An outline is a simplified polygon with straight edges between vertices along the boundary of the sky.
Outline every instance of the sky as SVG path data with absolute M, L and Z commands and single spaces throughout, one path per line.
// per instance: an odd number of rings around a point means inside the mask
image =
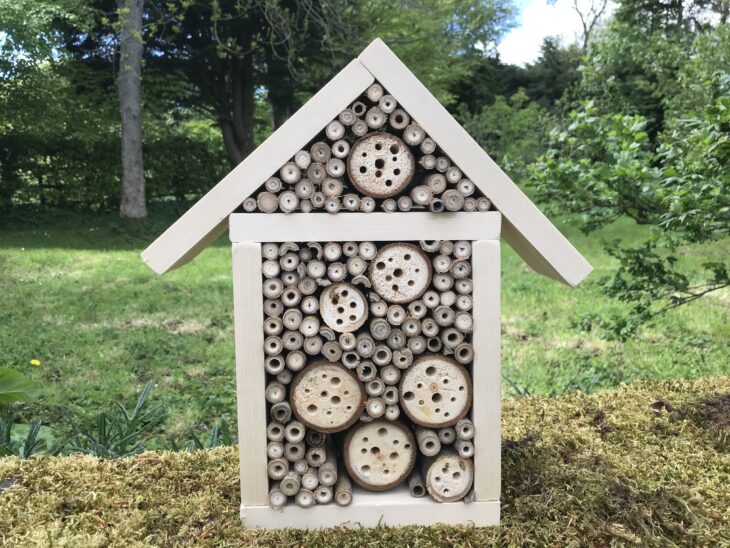
M 535 61 L 539 55 L 540 47 L 544 37 L 551 36 L 560 36 L 565 44 L 576 42 L 581 32 L 581 25 L 579 17 L 573 8 L 573 0 L 558 0 L 550 6 L 546 0 L 515 0 L 516 8 L 520 12 L 517 18 L 518 26 L 507 34 L 498 47 L 500 58 L 503 62 L 521 65 Z M 582 5 L 586 0 L 581 0 Z

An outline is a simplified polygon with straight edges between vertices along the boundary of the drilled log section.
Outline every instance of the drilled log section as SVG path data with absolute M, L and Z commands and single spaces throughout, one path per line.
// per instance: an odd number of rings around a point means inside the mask
M 398 194 L 407 187 L 413 176 L 415 169 L 415 163 L 412 153 L 402 140 L 395 136 L 385 133 L 375 132 L 361 138 L 353 144 L 347 163 L 347 171 L 349 179 L 355 188 L 367 196 L 378 198 L 387 198 Z
M 453 425 L 465 416 L 471 406 L 472 396 L 472 385 L 470 376 L 464 367 L 449 357 L 434 354 L 422 357 L 415 361 L 413 365 L 403 373 L 399 388 L 402 409 L 414 423 L 429 428 L 441 428 Z
M 351 332 L 356 330 L 364 324 L 368 316 L 368 307 L 366 299 L 362 292 L 353 285 L 346 283 L 335 283 L 324 290 L 320 297 L 320 312 L 323 320 L 330 328 L 338 332 Z
M 291 385 L 290 398 L 295 416 L 306 426 L 321 432 L 339 432 L 352 425 L 363 411 L 366 398 L 365 392 L 355 376 L 342 364 L 319 361 L 308 366 L 296 375 Z
M 474 476 L 474 468 L 472 460 L 461 457 L 451 448 L 446 448 L 437 456 L 424 459 L 422 471 L 428 493 L 439 502 L 454 502 L 463 499 L 472 487 Z
M 385 300 L 392 303 L 407 303 L 419 298 L 428 288 L 431 276 L 431 262 L 425 254 L 413 244 L 401 243 L 385 245 L 378 252 L 369 268 L 368 275 L 373 288 L 377 294 Z
M 391 489 L 406 480 L 414 468 L 416 456 L 415 440 L 410 430 L 399 421 L 375 420 L 367 423 L 360 423 L 349 431 L 344 443 L 344 462 L 351 479 L 363 488 L 373 491 L 383 491 Z

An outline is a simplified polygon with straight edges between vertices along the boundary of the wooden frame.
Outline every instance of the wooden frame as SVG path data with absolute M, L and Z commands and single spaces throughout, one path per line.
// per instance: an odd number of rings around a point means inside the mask
M 297 241 L 354 241 L 366 239 L 370 241 L 411 241 L 444 239 L 461 240 L 498 240 L 500 235 L 501 214 L 497 212 L 465 212 L 443 213 L 418 212 L 394 213 L 345 213 L 337 215 L 324 214 L 256 214 L 252 213 L 232 214 L 229 221 L 231 242 L 278 242 L 290 240 L 295 234 Z
M 500 213 L 461 213 L 445 214 L 407 213 L 315 215 L 233 214 L 230 219 L 233 258 L 238 412 L 241 467 L 241 519 L 246 527 L 284 528 L 355 527 L 449 524 L 498 525 L 500 520 L 501 458 L 500 410 L 500 267 L 499 230 L 501 218 Z M 304 241 L 409 241 L 431 239 L 471 240 L 474 288 L 474 338 L 475 358 L 472 369 L 474 395 L 472 417 L 476 429 L 474 462 L 475 473 L 473 502 L 438 503 L 430 498 L 412 498 L 404 487 L 382 493 L 371 493 L 354 486 L 352 505 L 345 507 L 330 505 L 301 508 L 291 504 L 278 511 L 268 507 L 268 484 L 266 450 L 266 422 L 262 290 L 260 243 L 242 242 L 244 238 L 265 242 Z

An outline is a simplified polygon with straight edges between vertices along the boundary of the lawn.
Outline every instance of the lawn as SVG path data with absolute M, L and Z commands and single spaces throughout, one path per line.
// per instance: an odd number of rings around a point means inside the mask
M 42 381 L 44 392 L 40 401 L 21 408 L 23 418 L 40 417 L 49 426 L 65 426 L 64 406 L 81 413 L 99 412 L 116 400 L 132 400 L 148 380 L 154 382 L 152 401 L 164 405 L 168 414 L 165 426 L 150 447 L 169 448 L 171 439 L 186 439 L 188 429 L 203 430 L 221 415 L 235 422 L 231 279 L 230 250 L 224 237 L 188 265 L 160 278 L 141 262 L 139 253 L 182 209 L 156 209 L 146 225 L 124 224 L 111 215 L 22 212 L 0 221 L 0 365 L 11 365 Z M 578 390 L 589 392 L 641 379 L 691 378 L 727 374 L 730 356 L 730 292 L 718 293 L 666 315 L 628 342 L 606 341 L 596 333 L 580 332 L 572 326 L 583 314 L 619 311 L 620 305 L 602 295 L 597 281 L 616 265 L 603 250 L 603 240 L 640 238 L 642 229 L 625 220 L 587 238 L 566 225 L 561 227 L 596 270 L 577 291 L 533 274 L 509 248 L 504 248 L 503 275 L 503 395 L 555 395 Z M 691 248 L 683 259 L 688 264 L 699 264 L 707 257 L 730 253 L 730 241 L 711 246 Z M 29 364 L 34 359 L 42 361 L 40 367 Z

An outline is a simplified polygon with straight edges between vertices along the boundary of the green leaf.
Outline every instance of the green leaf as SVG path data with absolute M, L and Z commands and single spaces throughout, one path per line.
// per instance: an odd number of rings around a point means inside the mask
M 21 401 L 31 401 L 37 397 L 41 392 L 41 388 L 36 382 L 29 379 L 19 372 L 13 369 L 7 368 L 0 368 L 0 404 L 6 404 Z

